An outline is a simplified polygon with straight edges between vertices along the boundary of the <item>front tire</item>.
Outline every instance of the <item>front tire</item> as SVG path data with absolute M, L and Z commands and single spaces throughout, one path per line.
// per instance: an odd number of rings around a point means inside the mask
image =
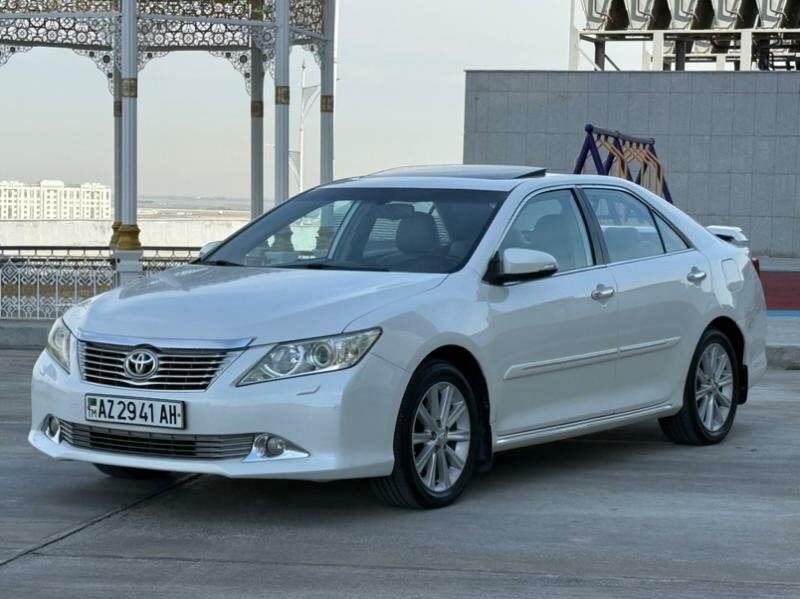
M 373 492 L 383 501 L 393 506 L 430 509 L 448 506 L 461 495 L 474 471 L 478 445 L 477 402 L 473 390 L 461 372 L 448 362 L 436 360 L 423 364 L 413 376 L 404 396 L 397 421 L 394 440 L 395 463 L 392 475 L 372 481 Z
M 669 439 L 679 444 L 698 445 L 708 445 L 718 443 L 725 439 L 732 426 L 741 395 L 740 376 L 740 366 L 735 350 L 726 335 L 717 329 L 708 329 L 701 338 L 691 362 L 684 389 L 684 405 L 680 412 L 672 416 L 660 419 L 659 423 L 662 430 Z
M 121 479 L 148 479 L 169 478 L 172 474 L 163 471 L 143 469 L 94 463 L 95 468 L 109 477 Z

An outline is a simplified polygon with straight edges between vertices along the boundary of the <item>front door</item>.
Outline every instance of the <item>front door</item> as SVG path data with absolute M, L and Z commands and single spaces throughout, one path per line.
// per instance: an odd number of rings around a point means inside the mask
M 527 200 L 514 218 L 499 249 L 500 253 L 509 248 L 534 249 L 552 254 L 560 264 L 558 272 L 548 278 L 499 286 L 484 284 L 482 292 L 488 305 L 494 337 L 493 353 L 499 365 L 500 393 L 496 400 L 496 431 L 499 436 L 521 433 L 553 425 L 576 421 L 608 413 L 613 386 L 617 345 L 617 311 L 616 284 L 610 271 L 599 262 L 587 231 L 586 220 L 571 188 L 540 192 Z

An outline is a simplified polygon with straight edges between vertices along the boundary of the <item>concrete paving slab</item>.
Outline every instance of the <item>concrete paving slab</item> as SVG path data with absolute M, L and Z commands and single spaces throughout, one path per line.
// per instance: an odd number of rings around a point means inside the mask
M 0 355 L 0 481 L 0 563 L 69 531 L 84 523 L 125 505 L 131 504 L 170 486 L 175 481 L 113 481 L 84 464 L 57 461 L 50 459 L 31 448 L 26 440 L 30 424 L 29 392 L 32 367 L 38 352 L 1 350 Z M 0 597 L 4 593 L 0 583 Z
M 0 521 L 0 538 L 16 538 L 13 548 L 77 520 L 76 530 L 0 567 L 0 596 L 133 597 L 151 593 L 180 597 L 252 596 L 311 597 L 645 597 L 800 597 L 800 488 L 796 479 L 800 457 L 800 372 L 771 370 L 739 413 L 733 433 L 723 445 L 704 448 L 680 447 L 667 442 L 653 422 L 574 440 L 499 454 L 493 471 L 477 477 L 462 501 L 442 511 L 424 512 L 389 509 L 372 500 L 365 481 L 320 484 L 278 481 L 236 481 L 203 476 L 125 508 L 126 504 L 159 490 L 140 482 L 103 481 L 88 465 L 58 463 L 29 453 L 21 436 L 6 437 L 0 464 L 0 497 L 10 497 L 6 486 L 15 478 L 23 508 L 12 502 L 8 518 Z M 27 400 L 24 382 L 0 397 L 14 406 L 7 419 L 19 413 Z M 25 377 L 34 355 L 18 357 L 10 379 Z M 100 521 L 95 516 L 110 505 L 117 511 Z M 0 365 L 8 364 L 8 352 L 0 352 Z
M 678 576 L 701 580 L 738 581 L 745 583 L 800 583 L 797 531 L 800 527 L 794 473 L 800 444 L 762 449 L 792 431 L 787 427 L 760 438 L 758 407 L 745 413 L 731 444 L 702 449 L 677 447 L 665 441 L 655 426 L 638 426 L 601 437 L 544 446 L 499 456 L 494 471 L 476 481 L 467 497 L 444 514 L 387 510 L 370 499 L 365 484 L 347 482 L 324 485 L 254 481 L 240 482 L 204 477 L 185 487 L 48 548 L 46 554 L 90 557 L 98 554 L 141 559 L 216 559 L 236 562 L 248 548 L 263 547 L 267 538 L 276 541 L 282 563 L 426 569 L 433 561 L 440 569 L 500 569 L 526 574 L 544 572 L 558 576 L 628 576 L 663 579 Z M 262 564 L 275 562 L 277 556 L 265 547 L 245 559 Z M 788 422 L 800 420 L 800 402 L 785 402 Z
M 377 568 L 315 564 L 198 561 L 98 558 L 91 560 L 48 556 L 22 559 L 8 567 L 5 590 L 12 596 L 30 596 L 31 588 L 58 589 L 58 597 L 88 599 L 159 597 L 198 599 L 222 597 L 253 598 L 275 597 L 288 598 L 350 599 L 357 597 L 376 599 L 431 598 L 485 599 L 489 598 L 526 599 L 541 597 L 556 599 L 637 599 L 667 596 L 671 599 L 721 597 L 728 599 L 797 599 L 797 587 L 793 585 L 688 580 L 679 576 L 661 579 L 615 576 L 592 577 L 579 574 L 564 576 L 489 569 L 443 569 L 433 564 L 428 568 Z M 36 584 L 25 580 L 35 568 Z
M 49 320 L 0 320 L 0 349 L 40 349 L 44 347 L 46 343 L 48 333 L 53 322 Z

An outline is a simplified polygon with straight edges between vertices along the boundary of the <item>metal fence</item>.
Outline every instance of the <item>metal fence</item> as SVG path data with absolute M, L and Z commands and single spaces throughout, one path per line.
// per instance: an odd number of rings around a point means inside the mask
M 109 247 L 37 246 L 0 246 L 0 319 L 55 319 L 76 303 L 113 288 L 116 284 L 115 260 Z M 152 274 L 190 261 L 197 257 L 200 248 L 186 247 L 143 247 L 142 267 L 145 275 Z

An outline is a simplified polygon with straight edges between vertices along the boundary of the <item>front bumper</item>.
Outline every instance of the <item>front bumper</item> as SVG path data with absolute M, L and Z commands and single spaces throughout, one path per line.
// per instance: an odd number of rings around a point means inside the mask
M 367 354 L 357 366 L 343 371 L 298 377 L 242 387 L 235 387 L 236 378 L 263 354 L 263 348 L 252 348 L 242 353 L 205 392 L 138 391 L 82 382 L 77 364 L 77 356 L 73 356 L 72 371 L 69 375 L 44 351 L 35 364 L 32 381 L 32 422 L 28 440 L 35 448 L 54 458 L 146 469 L 219 475 L 228 477 L 326 480 L 389 475 L 393 467 L 393 440 L 397 414 L 410 374 L 373 354 Z M 282 437 L 303 450 L 305 454 L 255 459 L 251 457 L 219 460 L 147 456 L 75 447 L 63 440 L 54 441 L 43 431 L 49 415 L 67 422 L 123 431 L 196 435 L 232 435 L 268 433 Z M 85 419 L 85 398 L 86 394 L 116 397 L 185 401 L 186 429 L 178 431 L 150 427 L 90 422 Z

